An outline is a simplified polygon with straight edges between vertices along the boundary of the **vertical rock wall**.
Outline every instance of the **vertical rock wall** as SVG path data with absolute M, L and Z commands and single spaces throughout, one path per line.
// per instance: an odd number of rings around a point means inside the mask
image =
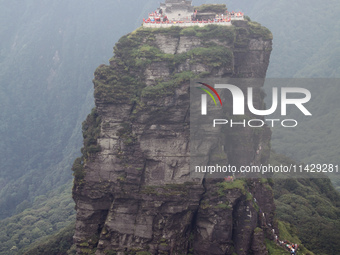
M 238 180 L 230 184 L 218 179 L 191 179 L 189 172 L 189 86 L 191 78 L 227 77 L 264 78 L 268 66 L 272 43 L 270 32 L 256 23 L 237 21 L 230 27 L 209 26 L 201 28 L 140 29 L 122 38 L 115 47 L 115 55 L 110 61 L 110 66 L 101 65 L 95 72 L 95 92 L 96 108 L 84 124 L 84 141 L 83 157 L 77 160 L 73 168 L 75 172 L 75 182 L 73 193 L 77 211 L 76 232 L 74 238 L 77 245 L 78 254 L 203 254 L 247 254 L 252 250 L 253 254 L 266 254 L 263 239 L 266 234 L 269 239 L 273 223 L 274 207 L 271 189 L 266 180 Z M 223 143 L 231 147 L 228 157 L 244 163 L 252 163 L 260 145 L 269 147 L 270 131 L 266 128 L 257 133 L 246 127 L 233 132 Z M 262 150 L 255 163 L 264 162 L 268 157 L 268 150 Z

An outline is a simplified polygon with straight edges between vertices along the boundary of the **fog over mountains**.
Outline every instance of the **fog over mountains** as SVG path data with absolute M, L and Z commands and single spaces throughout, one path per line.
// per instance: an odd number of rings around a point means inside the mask
M 107 63 L 112 54 L 112 47 L 121 36 L 132 31 L 141 25 L 142 19 L 159 6 L 159 0 L 102 0 L 98 1 L 62 0 L 58 1 L 36 0 L 0 0 L 0 156 L 0 219 L 5 219 L 32 207 L 36 209 L 65 191 L 68 206 L 72 204 L 69 186 L 72 179 L 71 166 L 75 158 L 79 155 L 82 141 L 81 124 L 93 106 L 93 72 L 98 65 Z M 267 27 L 272 31 L 274 38 L 273 50 L 267 76 L 272 77 L 311 77 L 338 78 L 340 74 L 340 22 L 338 18 L 340 11 L 340 2 L 336 0 L 303 0 L 299 1 L 287 0 L 257 0 L 203 1 L 193 0 L 194 6 L 206 3 L 226 3 L 229 10 L 242 11 L 252 19 Z M 283 144 L 282 133 L 273 133 L 273 146 L 275 150 L 292 156 L 298 155 L 301 162 L 311 154 L 303 149 L 308 147 L 323 154 L 324 146 L 307 146 L 314 143 L 310 137 L 324 130 L 312 129 L 306 133 L 302 129 L 294 134 L 308 145 L 297 152 L 288 144 Z M 323 136 L 333 143 L 331 159 L 338 158 L 340 135 L 336 122 L 327 121 L 327 131 Z M 332 120 L 339 106 L 336 99 L 340 93 L 340 89 L 333 87 L 331 92 L 318 91 L 333 97 L 334 108 L 329 107 L 329 97 L 318 97 L 318 104 L 328 109 L 327 113 Z M 61 219 L 55 221 L 51 233 L 63 227 L 56 225 Z M 11 223 L 10 218 L 3 225 Z M 319 115 L 325 115 L 322 110 Z

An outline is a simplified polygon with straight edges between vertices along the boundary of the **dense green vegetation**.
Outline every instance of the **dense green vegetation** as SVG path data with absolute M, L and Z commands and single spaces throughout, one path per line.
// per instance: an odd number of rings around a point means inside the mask
M 334 254 L 340 249 L 339 244 L 336 240 L 340 238 L 340 225 L 339 218 L 340 214 L 339 205 L 339 197 L 334 201 L 334 196 L 340 196 L 334 190 L 330 191 L 325 194 L 323 190 L 330 190 L 331 182 L 327 179 L 320 179 L 302 180 L 286 179 L 288 180 L 276 181 L 275 195 L 277 207 L 277 214 L 279 218 L 296 226 L 298 230 L 298 234 L 305 246 L 312 250 L 318 254 Z M 329 193 L 331 197 L 327 196 Z
M 278 221 L 278 225 L 280 234 L 280 239 L 284 241 L 285 240 L 289 241 L 287 242 L 298 244 L 299 246 L 298 254 L 309 255 L 313 255 L 314 253 L 308 250 L 302 243 L 298 236 L 298 233 L 296 228 L 290 224 L 282 221 Z
M 23 255 L 49 254 L 63 254 L 72 255 L 76 254 L 76 250 L 73 244 L 73 237 L 75 224 L 73 223 L 51 236 L 44 238 L 40 241 L 30 246 L 24 250 Z
M 51 244 L 51 239 L 47 240 L 46 237 L 53 234 L 74 223 L 75 219 L 74 210 L 74 203 L 69 194 L 71 188 L 70 184 L 61 187 L 47 194 L 36 197 L 31 207 L 29 207 L 29 203 L 27 201 L 27 209 L 25 208 L 23 203 L 17 214 L 0 222 L 0 255 L 20 254 L 24 251 L 26 247 L 32 244 L 36 241 L 43 241 L 44 245 Z M 67 231 L 58 235 L 67 235 L 70 237 L 60 237 L 60 246 L 56 243 L 49 248 L 53 249 L 66 247 L 69 241 L 72 230 L 69 227 Z M 28 253 L 31 254 L 58 254 L 56 253 Z M 57 242 L 55 238 L 53 242 Z
M 277 211 L 276 211 L 278 219 L 290 223 L 293 227 L 285 228 L 281 227 L 282 233 L 281 239 L 287 237 L 288 233 L 296 233 L 307 248 L 318 254 L 336 254 L 340 249 L 340 245 L 337 241 L 340 237 L 340 195 L 332 186 L 330 180 L 326 178 L 320 179 L 275 179 L 274 195 Z M 272 153 L 271 164 L 283 164 L 287 165 L 297 163 L 284 156 Z M 292 242 L 295 240 L 290 238 Z

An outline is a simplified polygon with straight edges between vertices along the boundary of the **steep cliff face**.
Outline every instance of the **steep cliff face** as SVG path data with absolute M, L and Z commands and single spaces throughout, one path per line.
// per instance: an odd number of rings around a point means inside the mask
M 79 254 L 249 254 L 267 254 L 263 237 L 272 238 L 274 207 L 271 188 L 266 180 L 237 180 L 229 184 L 220 179 L 191 179 L 189 172 L 189 86 L 191 78 L 228 77 L 245 77 L 262 78 L 266 75 L 272 45 L 270 32 L 256 23 L 245 21 L 237 21 L 231 27 L 209 26 L 199 28 L 139 29 L 124 37 L 116 44 L 114 55 L 109 66 L 103 65 L 96 70 L 94 82 L 96 107 L 83 124 L 84 141 L 83 156 L 75 161 L 73 168 L 75 177 L 73 197 L 76 202 L 77 218 L 75 240 Z M 245 163 L 253 162 L 256 154 L 256 163 L 265 162 L 268 157 L 268 150 L 257 151 L 259 146 L 269 147 L 270 132 L 266 127 L 259 131 L 243 128 L 234 131 L 225 142 L 231 148 L 229 157 Z

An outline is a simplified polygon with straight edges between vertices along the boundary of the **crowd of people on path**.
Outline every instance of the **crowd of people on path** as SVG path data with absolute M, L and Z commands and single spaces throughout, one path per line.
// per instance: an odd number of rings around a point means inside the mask
M 255 197 L 253 197 L 253 201 L 259 208 L 259 217 L 263 218 L 262 219 L 262 221 L 267 228 L 271 229 L 271 233 L 275 240 L 276 244 L 287 250 L 292 254 L 290 255 L 297 255 L 297 251 L 299 246 L 295 243 L 290 243 L 289 241 L 285 240 L 284 241 L 280 240 L 273 227 L 269 222 L 268 224 L 265 215 L 264 211 L 263 213 Z
M 290 243 L 289 241 L 285 240 L 284 241 L 280 240 L 279 240 L 278 236 L 275 232 L 275 229 L 272 229 L 272 233 L 274 237 L 276 244 L 287 250 L 292 254 L 290 255 L 297 255 L 298 244 L 294 243 Z M 254 202 L 256 202 L 256 200 L 254 197 Z M 270 228 L 271 226 L 271 224 L 267 224 L 269 225 Z M 263 212 L 263 217 L 265 217 L 264 214 Z M 260 212 L 261 214 L 261 210 L 260 208 Z
M 234 18 L 243 18 L 244 14 L 245 13 L 239 12 L 230 12 L 226 11 L 226 13 L 222 14 L 216 14 L 215 18 L 214 19 L 210 19 L 202 20 L 197 19 L 197 15 L 198 11 L 196 9 L 194 12 L 191 16 L 191 19 L 187 20 L 169 20 L 167 16 L 163 11 L 162 8 L 151 13 L 149 13 L 149 17 L 147 19 L 143 18 L 143 23 L 154 23 L 158 24 L 163 23 L 184 23 L 188 22 L 193 23 L 211 23 L 230 22 Z
M 297 254 L 298 244 L 291 243 L 287 241 L 283 241 L 279 240 L 277 241 L 280 246 L 288 250 L 292 255 L 296 255 Z
M 214 21 L 217 22 L 224 22 L 222 21 L 226 22 L 230 21 L 233 18 L 242 18 L 244 15 L 244 13 L 240 12 L 233 12 L 235 11 L 229 12 L 227 10 L 225 14 L 216 14 Z
M 169 22 L 168 17 L 165 15 L 163 15 L 163 10 L 161 9 L 158 11 L 156 11 L 152 13 L 149 13 L 149 15 L 148 19 L 143 19 L 144 24 L 145 23 L 154 22 Z
M 268 224 L 265 215 L 265 214 L 261 209 L 255 197 L 253 195 L 253 201 L 259 208 L 259 217 L 261 218 L 261 222 L 263 222 L 264 226 L 265 226 L 270 229 L 271 229 L 271 233 L 277 245 L 278 245 L 287 250 L 292 254 L 290 255 L 297 255 L 297 251 L 299 246 L 295 243 L 290 243 L 289 241 L 285 240 L 283 242 L 281 239 L 280 241 L 278 236 L 275 232 L 275 230 L 269 222 Z M 236 179 L 236 177 L 234 173 L 232 176 L 228 176 L 224 177 L 224 181 L 230 183 L 230 182 L 234 182 Z

